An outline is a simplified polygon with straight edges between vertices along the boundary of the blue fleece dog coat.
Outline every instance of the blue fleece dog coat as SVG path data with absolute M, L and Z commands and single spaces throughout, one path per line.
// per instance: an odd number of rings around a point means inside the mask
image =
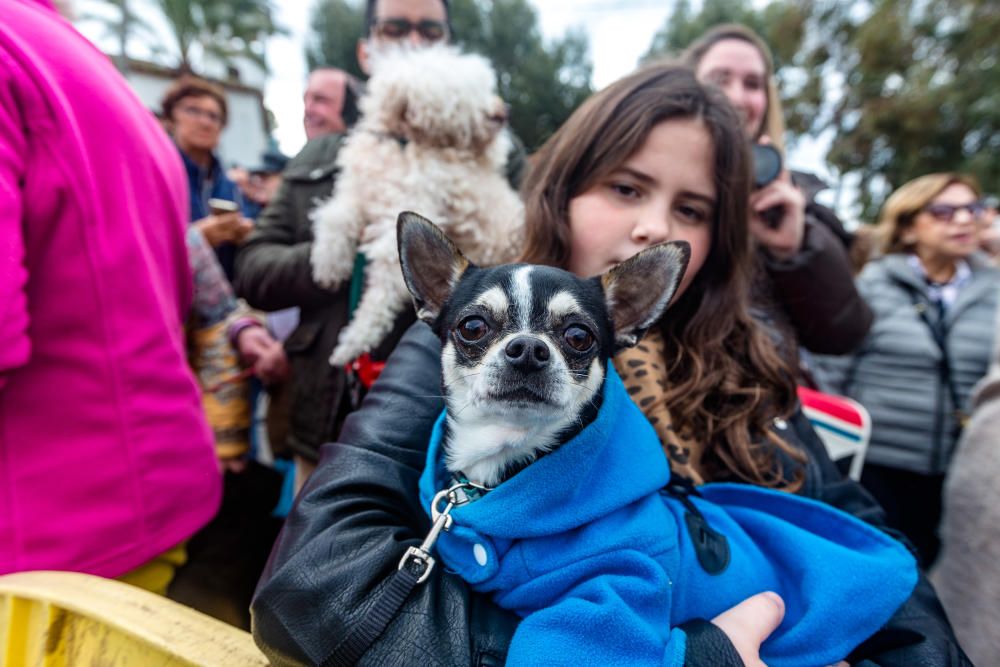
M 436 543 L 442 561 L 477 590 L 490 593 L 499 605 L 523 617 L 509 648 L 508 665 L 683 665 L 686 636 L 677 626 L 693 618 L 709 619 L 754 594 L 771 589 L 785 600 L 786 612 L 782 625 L 762 644 L 761 657 L 771 667 L 819 667 L 837 662 L 877 631 L 910 595 L 917 581 L 916 561 L 900 543 L 852 516 L 810 499 L 742 484 L 707 484 L 690 498 L 710 528 L 727 538 L 730 560 L 721 572 L 709 575 L 699 563 L 685 520 L 685 503 L 663 490 L 669 479 L 669 468 L 654 430 L 627 395 L 618 375 L 609 367 L 598 417 L 569 442 L 541 458 L 476 501 L 452 509 L 453 525 Z M 444 467 L 441 443 L 444 414 L 435 427 L 420 485 L 421 500 L 428 511 L 435 492 L 450 486 L 451 476 Z

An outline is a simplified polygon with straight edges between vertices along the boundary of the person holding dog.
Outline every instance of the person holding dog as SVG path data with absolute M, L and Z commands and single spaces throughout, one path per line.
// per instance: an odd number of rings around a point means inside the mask
M 748 226 L 750 191 L 747 145 L 737 116 L 719 92 L 698 83 L 689 69 L 658 63 L 625 78 L 590 98 L 539 151 L 526 178 L 527 243 L 524 261 L 560 267 L 584 277 L 600 274 L 647 247 L 673 239 L 690 244 L 690 261 L 673 305 L 637 347 L 614 360 L 629 393 L 655 429 L 672 472 L 696 483 L 727 480 L 797 493 L 843 510 L 883 528 L 882 510 L 856 483 L 843 479 L 797 405 L 792 370 L 750 313 L 748 284 L 753 266 Z M 440 340 L 421 323 L 404 336 L 361 408 L 348 419 L 338 441 L 324 447 L 322 462 L 301 493 L 262 577 L 252 608 L 256 641 L 276 664 L 333 664 L 349 650 L 364 665 L 409 659 L 449 665 L 502 663 L 518 619 L 467 588 L 462 579 L 437 568 L 401 601 L 398 613 L 371 608 L 408 546 L 420 544 L 430 527 L 417 493 L 432 429 L 442 410 Z M 926 579 L 922 575 L 914 593 L 885 627 L 849 658 L 881 665 L 968 664 Z M 761 592 L 716 617 L 681 627 L 686 635 L 685 664 L 760 665 L 760 644 L 780 624 L 785 603 L 772 593 Z M 375 615 L 388 616 L 383 631 L 367 634 Z
M 322 287 L 314 280 L 311 260 L 314 243 L 312 212 L 318 200 L 329 199 L 338 176 L 336 163 L 345 135 L 330 133 L 311 140 L 289 164 L 283 175 L 284 181 L 272 203 L 262 212 L 237 259 L 236 292 L 253 307 L 267 311 L 299 306 L 301 322 L 284 343 L 291 362 L 293 378 L 290 423 L 287 442 L 295 458 L 297 484 L 301 484 L 314 467 L 322 444 L 335 438 L 346 415 L 357 407 L 367 379 L 374 374 L 414 319 L 413 312 L 405 312 L 396 319 L 392 331 L 372 348 L 370 356 L 359 359 L 349 374 L 343 367 L 333 367 L 328 361 L 342 331 L 351 319 L 352 307 L 362 296 L 363 266 L 359 264 L 354 276 L 337 289 Z M 448 41 L 451 35 L 448 0 L 369 0 L 366 7 L 366 36 L 357 43 L 357 58 L 362 71 L 371 75 L 372 58 L 381 51 L 404 45 L 419 48 Z M 507 176 L 513 187 L 518 185 L 523 162 L 522 152 L 516 149 L 507 157 Z
M 815 182 L 819 179 L 782 168 L 769 173 L 770 182 L 758 182 L 750 198 L 749 227 L 757 248 L 754 301 L 759 317 L 779 329 L 786 340 L 797 343 L 813 354 L 835 355 L 849 354 L 862 342 L 872 323 L 873 315 L 854 285 L 848 251 L 853 239 L 831 210 L 815 202 L 795 181 Z M 755 144 L 765 144 L 782 152 L 784 137 L 784 124 L 770 49 L 756 33 L 742 25 L 726 24 L 713 27 L 687 48 L 683 56 L 701 82 L 719 87 L 741 115 L 745 137 Z

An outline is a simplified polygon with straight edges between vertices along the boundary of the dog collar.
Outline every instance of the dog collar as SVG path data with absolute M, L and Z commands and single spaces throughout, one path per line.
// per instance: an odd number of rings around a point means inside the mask
M 477 500 L 481 498 L 494 487 L 487 487 L 481 484 L 470 481 L 463 473 L 459 472 L 453 476 L 451 485 L 458 500 L 457 504 L 463 504 Z

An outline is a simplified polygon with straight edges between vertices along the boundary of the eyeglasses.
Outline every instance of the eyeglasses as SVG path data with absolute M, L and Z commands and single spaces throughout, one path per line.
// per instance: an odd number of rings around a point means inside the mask
M 428 19 L 424 19 L 414 23 L 404 18 L 385 18 L 377 21 L 374 26 L 375 31 L 378 36 L 385 39 L 396 40 L 406 39 L 415 29 L 423 39 L 429 42 L 436 42 L 441 40 L 446 36 L 447 28 L 445 22 Z
M 923 210 L 932 216 L 936 221 L 944 223 L 952 223 L 957 213 L 962 210 L 966 210 L 974 220 L 982 217 L 985 212 L 986 206 L 981 202 L 978 201 L 962 205 L 955 205 L 940 203 L 926 205 Z
M 221 124 L 223 119 L 221 114 L 212 111 L 189 106 L 180 106 L 178 111 L 190 117 L 201 118 L 208 120 L 217 125 Z

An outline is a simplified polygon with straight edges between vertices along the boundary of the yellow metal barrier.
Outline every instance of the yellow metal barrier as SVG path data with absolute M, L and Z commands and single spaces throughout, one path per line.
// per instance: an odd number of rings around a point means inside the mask
M 0 667 L 192 667 L 254 667 L 268 664 L 249 634 L 175 602 L 121 582 L 72 572 L 25 572 L 0 576 Z

